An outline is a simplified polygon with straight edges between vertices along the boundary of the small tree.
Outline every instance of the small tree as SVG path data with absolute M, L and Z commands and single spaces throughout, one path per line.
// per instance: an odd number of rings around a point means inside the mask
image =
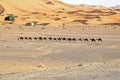
M 10 21 L 14 22 L 15 21 L 15 17 L 12 15 L 10 15 L 4 18 L 6 19 L 3 20 L 7 21 Z

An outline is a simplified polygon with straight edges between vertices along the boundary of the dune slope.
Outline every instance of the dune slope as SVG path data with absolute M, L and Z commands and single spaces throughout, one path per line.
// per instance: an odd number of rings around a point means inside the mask
M 64 24 L 71 24 L 88 25 L 92 25 L 99 24 L 97 25 L 104 24 L 119 24 L 120 20 L 120 19 L 116 17 L 118 17 L 120 16 L 120 12 L 119 10 L 115 10 L 107 8 L 102 6 L 98 6 L 82 5 L 73 5 L 64 3 L 57 0 L 16 0 L 4 0 L 6 1 L 1 0 L 0 2 L 4 8 L 5 10 L 3 14 L 5 15 L 1 17 L 1 23 L 4 22 L 4 17 L 8 15 L 12 14 L 17 17 L 15 23 L 20 24 L 25 24 L 27 22 L 36 21 L 39 23 L 37 24 L 49 23 L 49 25 L 56 25 L 56 26 Z
M 0 13 L 1 15 L 4 11 L 4 9 L 2 5 L 0 5 Z

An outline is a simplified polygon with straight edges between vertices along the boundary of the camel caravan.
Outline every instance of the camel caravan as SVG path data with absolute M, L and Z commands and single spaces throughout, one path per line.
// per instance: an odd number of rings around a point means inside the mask
M 29 40 L 33 41 L 31 40 L 36 41 L 66 41 L 67 43 L 67 41 L 71 42 L 75 41 L 73 42 L 79 42 L 77 41 L 82 42 L 102 42 L 103 41 L 102 38 L 72 38 L 66 37 L 68 38 L 64 37 L 57 37 L 59 38 L 55 37 L 18 37 L 18 41 L 22 41 Z

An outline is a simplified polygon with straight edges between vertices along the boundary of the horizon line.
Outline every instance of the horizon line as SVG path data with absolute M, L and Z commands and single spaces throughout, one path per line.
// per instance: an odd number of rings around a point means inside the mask
M 67 4 L 78 5 L 83 5 L 87 4 L 85 5 L 98 6 L 102 6 L 110 8 L 113 7 L 120 5 L 119 3 L 117 4 L 118 3 L 114 4 L 116 3 L 110 4 L 109 5 L 104 3 L 105 4 L 101 3 L 103 4 L 95 3 L 97 4 L 89 3 L 85 2 L 87 3 L 83 2 L 85 3 L 78 3 L 80 2 L 76 3 L 74 2 L 73 4 L 72 1 L 62 0 L 58 0 L 60 1 Z

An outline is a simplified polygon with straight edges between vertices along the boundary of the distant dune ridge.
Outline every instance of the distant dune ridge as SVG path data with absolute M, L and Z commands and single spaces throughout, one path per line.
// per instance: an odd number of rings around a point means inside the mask
M 49 23 L 49 25 L 57 25 L 55 26 L 62 25 L 64 22 L 65 26 L 67 24 L 71 24 L 88 25 L 92 25 L 111 24 L 109 25 L 115 24 L 119 25 L 120 23 L 120 17 L 119 19 L 120 13 L 120 9 L 119 11 L 120 6 L 116 6 L 116 7 L 109 8 L 102 6 L 93 6 L 85 4 L 79 5 L 77 5 L 67 4 L 57 0 L 0 0 L 0 4 L 3 6 L 0 5 L 0 14 L 3 14 L 3 16 L 1 16 L 0 23 L 6 22 L 4 20 L 4 18 L 8 15 L 13 14 L 16 18 L 15 24 L 25 24 L 26 22 L 30 22 L 35 21 L 39 23 L 37 24 Z M 80 21 L 86 21 L 85 23 Z M 117 9 L 119 10 L 116 10 Z

